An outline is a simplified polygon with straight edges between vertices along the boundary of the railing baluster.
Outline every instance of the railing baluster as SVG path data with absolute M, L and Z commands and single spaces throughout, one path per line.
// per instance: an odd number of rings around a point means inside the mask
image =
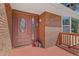
M 66 33 L 66 46 L 67 44 L 67 37 L 68 35 Z
M 79 35 L 78 38 L 77 46 L 79 49 Z
M 69 41 L 68 39 L 69 35 L 67 35 L 67 45 L 69 44 L 68 40 Z
M 63 43 L 65 43 L 65 35 L 63 33 L 64 38 L 63 42 L 64 41 Z
M 66 42 L 66 35 L 64 35 L 64 45 Z
M 65 40 L 66 41 L 65 44 L 67 44 L 67 34 Z
M 74 44 L 74 36 L 72 34 L 72 47 Z
M 76 36 L 76 47 L 79 47 L 77 46 L 78 44 L 78 36 Z
M 75 46 L 77 44 L 76 39 L 77 41 L 77 36 L 75 34 Z
M 71 35 L 69 35 L 69 46 L 71 46 Z
M 66 35 L 64 35 L 64 45 L 66 42 Z
M 64 35 L 62 33 L 62 45 L 64 42 Z
M 65 36 L 65 45 L 66 43 L 66 34 Z
M 71 37 L 71 41 L 70 39 L 71 43 L 71 47 L 73 43 L 72 42 L 72 34 Z
M 76 42 L 75 38 L 75 34 L 73 37 L 73 45 L 75 45 L 75 40 Z
M 68 35 L 66 33 L 66 45 L 68 44 L 67 41 L 68 43 L 67 39 L 69 39 L 67 37 Z
M 69 44 L 70 42 L 70 35 L 68 35 L 68 45 L 71 45 Z

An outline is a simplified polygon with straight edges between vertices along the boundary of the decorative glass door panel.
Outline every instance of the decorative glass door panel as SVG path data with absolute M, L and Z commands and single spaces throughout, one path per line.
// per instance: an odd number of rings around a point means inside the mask
M 20 19 L 20 24 L 19 22 L 20 27 L 19 28 L 21 32 L 24 32 L 26 28 L 26 21 L 25 20 L 27 19 L 21 18 Z
M 35 21 L 33 16 L 32 19 L 32 39 L 34 42 L 34 38 L 35 28 Z

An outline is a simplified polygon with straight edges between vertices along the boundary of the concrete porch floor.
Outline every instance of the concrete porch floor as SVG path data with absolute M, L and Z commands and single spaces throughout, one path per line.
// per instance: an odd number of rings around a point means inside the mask
M 45 49 L 45 48 L 34 47 L 30 46 L 24 46 L 22 47 L 14 48 L 13 50 L 9 51 L 9 54 L 7 55 L 14 56 L 74 56 L 74 55 L 56 46 L 48 48 Z

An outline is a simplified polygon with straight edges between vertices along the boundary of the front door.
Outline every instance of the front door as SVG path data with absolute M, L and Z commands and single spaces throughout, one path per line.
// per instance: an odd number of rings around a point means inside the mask
M 13 47 L 21 46 L 24 45 L 28 45 L 32 44 L 32 25 L 31 16 L 29 14 L 22 12 L 14 10 L 13 11 L 13 38 L 12 43 L 13 41 Z

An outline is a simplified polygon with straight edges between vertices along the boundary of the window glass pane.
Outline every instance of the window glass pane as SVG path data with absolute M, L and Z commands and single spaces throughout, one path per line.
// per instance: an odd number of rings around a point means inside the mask
M 79 4 L 76 4 L 75 8 L 76 6 L 75 11 L 78 15 L 79 13 Z
M 70 32 L 70 26 L 63 26 L 63 32 Z
M 63 25 L 69 25 L 70 24 L 69 19 L 70 21 L 70 17 L 66 16 L 63 16 Z
M 71 28 L 71 32 L 75 33 L 79 33 L 79 20 L 75 19 L 76 18 L 71 18 L 71 25 L 72 23 Z

